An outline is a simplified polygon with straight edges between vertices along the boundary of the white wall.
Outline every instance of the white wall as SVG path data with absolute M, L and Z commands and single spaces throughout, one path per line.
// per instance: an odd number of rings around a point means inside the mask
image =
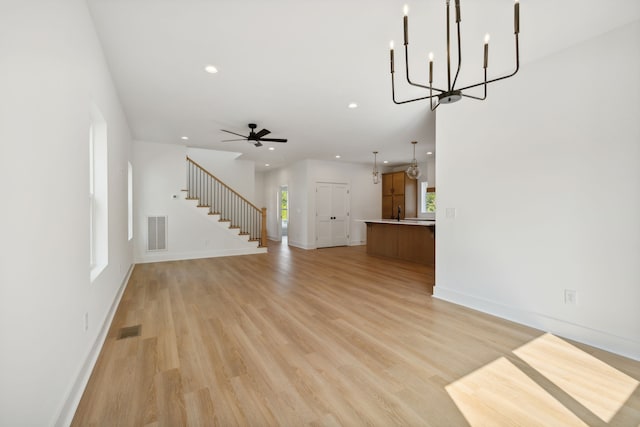
M 264 182 L 266 173 L 262 172 L 255 171 L 254 176 L 255 176 L 254 193 L 254 198 L 255 202 L 254 203 L 257 207 L 261 208 L 266 207 L 266 197 L 264 192 L 265 188 Z
M 490 86 L 487 102 L 465 101 L 438 109 L 437 125 L 438 234 L 435 296 L 502 316 L 640 360 L 640 120 L 640 21 L 525 66 L 516 77 Z M 577 305 L 564 305 L 564 289 L 577 290 Z M 446 218 L 446 208 L 456 208 L 456 218 Z
M 289 201 L 290 205 L 289 214 L 288 240 L 290 245 L 308 249 L 315 248 L 315 188 L 316 182 L 323 182 L 346 183 L 350 185 L 351 191 L 350 195 L 351 204 L 349 230 L 350 234 L 349 245 L 360 245 L 366 243 L 366 226 L 360 220 L 364 219 L 381 218 L 381 184 L 374 185 L 371 180 L 371 167 L 366 165 L 314 160 L 305 160 L 287 167 L 265 173 L 264 186 L 264 193 L 266 197 L 269 237 L 273 239 L 279 239 L 277 219 L 277 194 L 281 185 L 289 185 Z
M 129 131 L 101 51 L 86 4 L 83 0 L 47 1 L 21 0 L 4 3 L 0 15 L 0 94 L 0 178 L 4 185 L 0 224 L 1 247 L 0 264 L 0 426 L 36 426 L 63 425 L 69 422 L 104 338 L 102 327 L 117 300 L 132 261 L 132 245 L 127 239 L 127 168 L 131 147 Z M 88 194 L 90 105 L 97 105 L 106 120 L 108 139 L 109 264 L 92 284 L 89 277 L 89 201 Z M 88 313 L 88 331 L 84 330 L 84 313 Z
M 149 262 L 258 253 L 263 251 L 255 249 L 255 243 L 247 244 L 236 238 L 231 231 L 217 223 L 212 216 L 204 215 L 201 209 L 194 208 L 194 204 L 185 200 L 185 193 L 180 191 L 186 187 L 186 156 L 188 150 L 190 157 L 201 165 L 218 165 L 217 170 L 224 171 L 225 182 L 232 186 L 250 188 L 253 192 L 253 167 L 249 172 L 238 161 L 223 155 L 216 157 L 220 152 L 206 153 L 199 153 L 180 145 L 136 141 L 134 145 L 134 158 L 135 162 L 134 181 L 136 200 L 134 219 L 136 233 L 135 240 L 135 262 Z M 168 239 L 166 251 L 147 252 L 147 229 L 146 224 L 148 216 L 168 216 Z M 235 175 L 230 165 L 238 165 Z M 251 184 L 243 183 L 251 180 Z

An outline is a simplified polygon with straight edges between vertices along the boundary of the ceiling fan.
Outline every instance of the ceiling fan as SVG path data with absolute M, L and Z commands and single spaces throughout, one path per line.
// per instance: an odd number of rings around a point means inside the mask
M 263 138 L 267 135 L 271 133 L 269 130 L 265 129 L 255 132 L 257 125 L 253 123 L 248 124 L 248 126 L 251 129 L 249 135 L 245 136 L 237 133 L 222 129 L 221 131 L 242 137 L 242 139 L 223 140 L 222 142 L 242 141 L 245 140 L 252 143 L 257 147 L 263 146 L 262 142 L 273 142 L 286 143 L 288 139 L 272 138 Z

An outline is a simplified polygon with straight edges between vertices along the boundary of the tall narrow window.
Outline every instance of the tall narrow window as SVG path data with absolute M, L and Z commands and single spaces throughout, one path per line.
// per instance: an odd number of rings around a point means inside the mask
M 128 162 L 128 240 L 131 240 L 133 237 L 133 177 L 132 166 L 130 162 Z
M 92 104 L 90 114 L 89 139 L 89 246 L 90 281 L 95 280 L 108 264 L 108 167 L 107 144 L 107 125 L 100 111 L 96 106 Z
M 94 168 L 95 159 L 94 148 L 95 144 L 93 122 L 89 129 L 89 237 L 90 247 L 89 251 L 90 255 L 90 267 L 92 271 L 96 264 L 95 233 L 95 166 Z

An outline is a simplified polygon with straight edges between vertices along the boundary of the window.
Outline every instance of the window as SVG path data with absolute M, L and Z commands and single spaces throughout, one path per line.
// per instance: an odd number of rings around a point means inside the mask
M 132 166 L 130 162 L 128 162 L 128 240 L 131 240 L 133 237 L 133 179 Z
M 283 187 L 281 191 L 280 210 L 281 208 L 281 217 L 283 221 L 288 221 L 288 192 L 286 188 L 287 187 Z
M 95 144 L 94 139 L 94 131 L 93 124 L 91 124 L 89 130 L 89 221 L 90 261 L 90 266 L 92 270 L 96 263 L 95 236 L 95 207 L 96 203 L 95 198 L 95 169 L 94 165 L 95 161 L 94 148 Z
M 421 183 L 421 213 L 436 213 L 436 191 L 435 187 L 428 187 L 428 183 L 425 181 Z
M 107 191 L 108 172 L 107 155 L 107 125 L 97 106 L 92 105 L 90 115 L 89 138 L 89 252 L 90 280 L 94 281 L 107 265 L 108 261 L 108 214 Z

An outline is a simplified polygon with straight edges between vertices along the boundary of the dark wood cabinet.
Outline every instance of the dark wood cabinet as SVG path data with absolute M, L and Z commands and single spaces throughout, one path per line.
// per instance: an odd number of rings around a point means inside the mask
M 417 181 L 408 178 L 404 171 L 382 174 L 382 219 L 397 219 L 399 205 L 401 210 L 400 219 L 407 217 L 417 217 Z

